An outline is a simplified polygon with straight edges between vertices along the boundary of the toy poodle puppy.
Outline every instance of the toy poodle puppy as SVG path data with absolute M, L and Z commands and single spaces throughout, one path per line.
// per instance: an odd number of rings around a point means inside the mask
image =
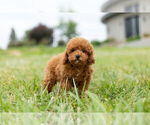
M 65 52 L 54 57 L 49 61 L 45 69 L 45 71 L 44 82 L 43 87 L 48 89 L 48 93 L 50 93 L 55 84 L 58 82 L 60 83 L 59 90 L 66 89 L 66 91 L 70 91 L 75 84 L 78 89 L 79 96 L 81 96 L 82 92 L 87 90 L 91 80 L 91 76 L 93 71 L 92 64 L 94 64 L 95 63 L 94 54 L 93 48 L 89 41 L 83 38 L 75 37 L 68 42 Z

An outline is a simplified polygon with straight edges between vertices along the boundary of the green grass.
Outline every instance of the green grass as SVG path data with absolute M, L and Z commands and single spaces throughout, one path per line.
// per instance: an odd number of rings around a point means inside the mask
M 59 53 L 64 51 L 65 48 L 54 48 L 44 47 L 34 47 L 30 48 L 25 47 L 19 48 L 9 49 L 5 51 L 0 50 L 0 112 L 39 112 L 43 111 L 58 112 L 99 112 L 150 112 L 150 48 L 95 48 L 95 54 L 96 62 L 94 66 L 95 71 L 88 91 L 86 94 L 85 98 L 80 99 L 76 93 L 76 91 L 70 92 L 67 97 L 65 92 L 60 95 L 57 95 L 58 85 L 54 88 L 52 93 L 48 94 L 47 91 L 43 91 L 42 86 L 44 72 L 44 68 L 48 60 L 53 56 Z

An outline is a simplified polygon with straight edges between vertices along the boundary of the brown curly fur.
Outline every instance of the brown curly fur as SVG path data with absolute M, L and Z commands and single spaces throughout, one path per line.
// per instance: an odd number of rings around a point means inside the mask
M 64 88 L 68 91 L 69 90 L 71 90 L 75 82 L 75 84 L 78 89 L 78 92 L 80 96 L 85 83 L 85 87 L 84 91 L 87 90 L 91 80 L 91 76 L 93 71 L 93 69 L 91 65 L 95 63 L 93 47 L 92 46 L 87 40 L 83 38 L 76 37 L 72 39 L 71 39 L 67 45 L 65 52 L 54 57 L 49 61 L 45 69 L 44 83 L 43 87 L 48 89 L 48 92 L 51 92 L 54 85 L 58 82 L 60 82 L 60 86 L 59 91 L 63 88 Z M 80 55 L 80 57 L 81 58 L 77 59 L 76 55 Z

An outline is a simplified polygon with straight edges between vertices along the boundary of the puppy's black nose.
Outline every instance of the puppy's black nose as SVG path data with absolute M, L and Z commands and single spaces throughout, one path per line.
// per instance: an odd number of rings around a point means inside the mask
M 80 57 L 80 55 L 78 53 L 76 56 L 76 59 L 79 59 Z

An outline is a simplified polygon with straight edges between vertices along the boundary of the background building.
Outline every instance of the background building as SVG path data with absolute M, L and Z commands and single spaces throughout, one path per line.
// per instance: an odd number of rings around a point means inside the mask
M 150 12 L 150 1 L 148 0 L 109 0 L 103 5 L 102 10 L 104 12 L 110 12 L 102 17 L 102 22 L 106 24 L 107 28 L 107 35 L 108 39 L 113 39 L 116 41 L 120 42 L 124 42 L 130 40 L 135 40 L 146 41 L 150 40 L 150 13 L 146 13 L 146 12 Z
M 102 7 L 102 11 L 105 12 L 150 12 L 150 5 L 149 7 L 150 1 L 148 0 L 108 0 Z

